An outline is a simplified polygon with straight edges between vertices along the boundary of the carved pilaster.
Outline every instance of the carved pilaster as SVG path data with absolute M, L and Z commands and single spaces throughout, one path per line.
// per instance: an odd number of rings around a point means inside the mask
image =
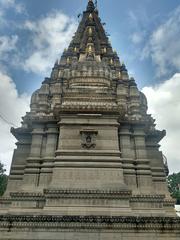
M 121 157 L 124 158 L 133 159 L 134 156 L 131 145 L 131 137 L 132 133 L 130 131 L 130 125 L 121 125 L 120 128 L 119 133 L 119 137 L 121 153 Z
M 51 158 L 55 157 L 55 153 L 57 146 L 58 129 L 58 128 L 57 124 L 49 124 L 47 125 L 47 129 L 46 133 L 47 135 L 46 152 L 46 156 L 47 158 Z
M 120 125 L 119 134 L 119 138 L 121 154 L 122 159 L 123 163 L 123 167 L 125 183 L 134 191 L 138 191 L 136 190 L 137 186 L 136 173 L 134 162 L 135 162 L 135 155 L 134 150 L 132 144 L 132 137 L 131 126 L 128 124 L 122 124 Z
M 48 124 L 46 127 L 46 137 L 47 139 L 46 144 L 45 155 L 43 158 L 43 160 L 40 168 L 39 185 L 41 187 L 48 186 L 51 181 L 51 177 L 52 171 L 54 165 L 55 153 L 57 146 L 58 137 L 58 133 L 59 133 L 57 124 L 55 124 L 51 123 L 53 124 Z
M 163 156 L 161 151 L 159 151 L 159 146 L 160 148 L 159 142 L 165 135 L 165 131 L 151 130 L 153 131 L 149 131 L 146 137 L 147 156 L 150 161 L 150 167 L 151 165 L 153 183 L 155 192 L 158 193 L 165 194 L 168 199 L 170 196 L 167 185 L 166 180 L 166 167 L 164 161 L 165 160 Z
M 18 141 L 16 144 L 17 145 L 17 149 L 14 150 L 13 158 L 12 162 L 10 175 L 8 181 L 8 185 L 6 191 L 6 195 L 8 195 L 10 191 L 15 191 L 19 190 L 21 186 L 24 173 L 24 171 L 26 164 L 26 160 L 29 155 L 30 151 L 31 142 L 31 138 L 30 129 L 26 128 L 18 128 L 16 129 L 12 128 L 11 131 Z
M 41 158 L 43 141 L 44 129 L 44 125 L 42 124 L 34 124 L 32 134 L 32 142 L 31 146 L 30 155 L 28 159 L 27 160 L 27 164 L 25 170 L 25 174 L 23 180 L 24 184 L 23 185 L 23 189 L 31 188 L 34 189 L 34 187 L 39 185 L 39 175 L 41 164 Z
M 151 169 L 149 161 L 147 157 L 146 147 L 145 138 L 144 126 L 142 126 L 138 125 L 140 126 L 135 126 L 133 127 L 134 135 L 134 139 L 136 158 L 136 168 L 137 182 L 138 188 L 141 193 L 145 193 L 150 192 L 150 194 L 153 190 L 152 177 Z
M 41 156 L 42 147 L 42 143 L 44 131 L 44 125 L 36 125 L 33 130 L 32 133 L 32 141 L 30 154 L 30 158 L 40 158 Z

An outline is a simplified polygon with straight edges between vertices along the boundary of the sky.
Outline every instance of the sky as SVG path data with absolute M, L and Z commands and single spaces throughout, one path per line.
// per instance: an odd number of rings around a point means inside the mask
M 135 78 L 139 88 L 146 94 L 148 100 L 149 112 L 156 119 L 157 129 L 167 129 L 167 135 L 161 142 L 161 149 L 167 158 L 171 173 L 180 171 L 180 146 L 179 142 L 180 132 L 180 34 L 180 0 L 128 0 L 124 1 L 120 0 L 98 0 L 98 7 L 100 16 L 111 41 L 113 48 L 117 51 L 121 61 L 124 61 L 129 71 L 129 75 Z M 9 170 L 16 139 L 10 134 L 10 128 L 16 126 L 20 126 L 21 118 L 29 109 L 29 104 L 31 95 L 35 90 L 39 88 L 44 78 L 49 76 L 54 63 L 61 56 L 62 52 L 68 45 L 77 27 L 79 20 L 78 15 L 84 11 L 88 0 L 0 0 L 0 134 L 0 161 L 4 163 L 8 172 Z

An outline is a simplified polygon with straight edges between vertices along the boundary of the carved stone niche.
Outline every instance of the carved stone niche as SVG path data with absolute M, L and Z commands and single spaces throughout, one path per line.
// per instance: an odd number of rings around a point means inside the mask
M 81 142 L 82 140 L 81 146 L 86 149 L 91 149 L 96 147 L 96 137 L 98 133 L 99 132 L 93 129 L 85 129 L 81 131 L 80 130 L 81 138 Z

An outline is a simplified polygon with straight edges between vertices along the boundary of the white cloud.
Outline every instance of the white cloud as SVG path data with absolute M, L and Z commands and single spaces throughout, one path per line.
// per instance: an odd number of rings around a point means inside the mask
M 20 59 L 18 57 L 17 45 L 18 41 L 19 40 L 17 35 L 8 36 L 4 35 L 5 36 L 0 36 L 0 71 L 6 72 L 9 66 L 14 64 L 14 63 L 16 64 L 17 66 L 17 62 L 20 62 L 19 60 L 17 61 L 15 62 L 15 60 L 16 58 Z
M 167 74 L 171 73 L 172 69 L 175 69 L 177 72 L 180 68 L 180 40 L 179 42 L 180 36 L 180 6 L 174 10 L 165 23 L 161 25 L 152 33 L 149 41 L 145 47 L 142 55 L 142 59 L 146 58 L 147 57 L 151 57 L 153 62 L 156 64 L 157 68 L 157 76 L 164 76 Z
M 14 35 L 10 36 L 0 36 L 0 56 L 2 60 L 2 55 L 9 52 L 14 51 L 16 49 L 16 45 L 18 41 L 18 37 L 17 35 Z
M 10 16 L 8 10 L 13 10 L 14 13 L 19 14 L 27 15 L 27 13 L 26 9 L 25 4 L 21 3 L 17 0 L 0 0 L 0 28 L 2 28 L 7 29 L 13 27 L 11 26 L 16 26 L 20 24 L 18 24 L 13 21 L 10 20 L 11 17 Z M 7 17 L 6 15 L 8 15 L 8 19 Z
M 1 8 L 0 10 L 0 20 L 2 18 L 3 14 L 3 12 Z
M 131 37 L 130 37 L 132 42 L 135 44 L 140 44 L 143 40 L 144 38 L 142 33 L 136 32 L 134 33 L 133 33 Z
M 76 24 L 73 19 L 70 18 L 64 14 L 54 12 L 45 17 L 35 21 L 26 21 L 22 30 L 28 30 L 31 37 L 30 41 L 17 52 L 17 44 L 20 38 L 16 35 L 8 36 L 6 35 L 0 36 L 0 116 L 0 130 L 1 134 L 0 143 L 0 159 L 5 165 L 9 172 L 9 169 L 16 140 L 10 132 L 10 127 L 14 124 L 19 126 L 22 117 L 29 108 L 29 101 L 30 97 L 26 95 L 19 95 L 15 84 L 11 78 L 5 73 L 8 69 L 5 63 L 9 63 L 8 65 L 15 66 L 24 67 L 26 70 L 43 74 L 49 71 L 58 56 L 59 51 L 59 55 L 67 45 L 71 38 L 76 28 Z M 16 1 L 10 1 L 0 0 L 0 7 L 3 3 L 3 11 L 0 10 L 0 14 L 4 14 L 4 9 L 10 7 Z M 24 55 L 24 53 L 28 46 L 31 53 L 30 57 Z M 7 120 L 9 123 L 8 125 L 3 119 Z M 24 57 L 21 57 L 22 53 Z
M 10 77 L 0 71 L 0 94 L 1 98 L 0 103 L 0 130 L 1 134 L 0 141 L 0 161 L 4 163 L 8 171 L 9 171 L 10 166 L 12 158 L 13 151 L 15 147 L 15 143 L 16 141 L 15 139 L 10 132 L 10 129 L 13 124 L 19 126 L 21 121 L 21 117 L 29 110 L 29 96 L 25 95 L 19 95 L 17 91 L 16 87 L 14 83 Z M 8 120 L 9 124 L 5 122 Z M 5 119 L 6 121 L 2 120 Z
M 149 113 L 151 113 L 156 120 L 158 130 L 159 129 L 163 129 L 167 130 L 167 135 L 161 142 L 163 152 L 168 159 L 169 167 L 171 172 L 176 172 L 180 171 L 180 163 L 179 165 L 180 157 L 180 148 L 179 144 L 180 132 L 180 79 L 180 73 L 176 74 L 170 79 L 159 85 L 154 87 L 147 87 L 143 88 L 143 91 L 147 97 L 149 106 Z
M 74 32 L 75 32 L 77 25 L 75 21 L 64 14 L 57 12 L 53 12 L 47 16 L 36 21 L 28 21 L 24 24 L 24 28 L 30 31 L 32 35 L 33 51 L 31 55 L 26 59 L 24 67 L 27 71 L 38 72 L 42 74 L 47 74 L 52 67 L 52 65 L 54 62 L 60 55 L 71 39 Z
M 0 3 L 1 9 L 7 10 L 6 9 L 12 8 L 18 13 L 22 13 L 25 9 L 24 5 L 21 3 L 20 3 L 16 0 L 0 0 Z

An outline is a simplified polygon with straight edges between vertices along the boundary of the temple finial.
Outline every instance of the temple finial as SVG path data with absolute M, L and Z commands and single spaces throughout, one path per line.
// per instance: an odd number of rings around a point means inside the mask
M 93 12 L 95 10 L 95 6 L 93 0 L 88 0 L 87 11 L 89 12 Z

